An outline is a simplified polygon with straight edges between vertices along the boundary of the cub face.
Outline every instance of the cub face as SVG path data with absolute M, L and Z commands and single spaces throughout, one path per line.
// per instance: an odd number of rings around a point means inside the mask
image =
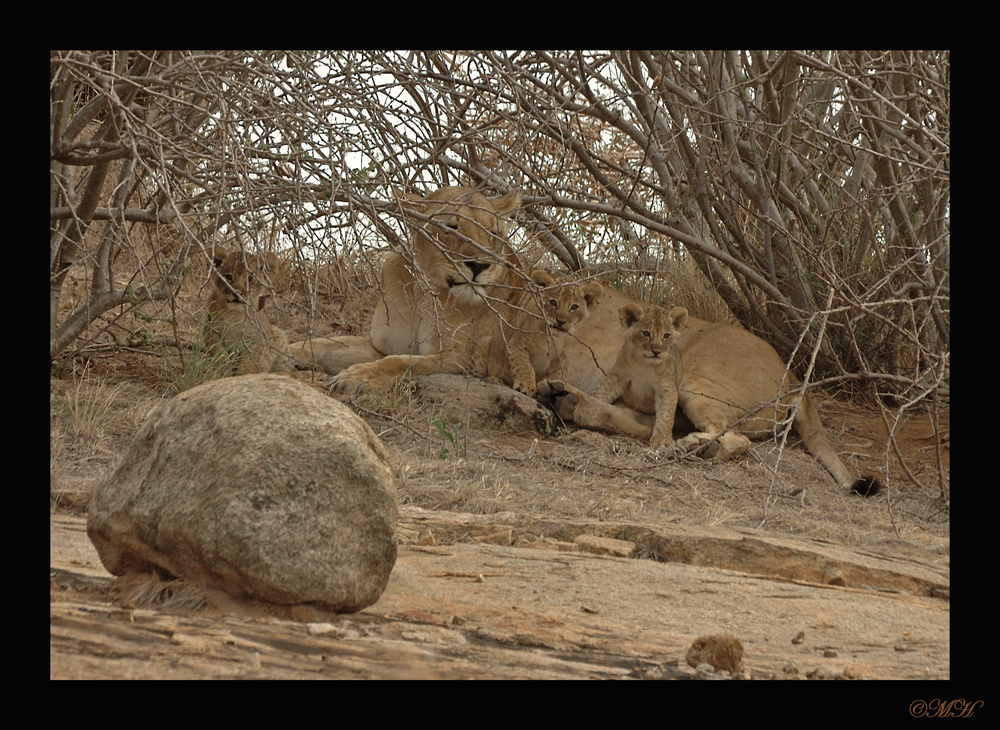
M 213 263 L 216 271 L 213 281 L 215 288 L 212 297 L 213 310 L 231 304 L 241 304 L 259 311 L 263 308 L 267 297 L 266 278 L 268 269 L 273 271 L 278 265 L 277 256 L 272 252 L 262 255 L 235 253 L 231 254 L 223 250 L 217 250 Z
M 559 338 L 551 335 L 562 333 L 572 333 L 576 325 L 588 316 L 589 312 L 598 305 L 604 294 L 604 288 L 595 282 L 580 283 L 566 276 L 554 276 L 542 270 L 534 270 L 529 277 L 538 288 L 537 292 L 524 291 L 523 307 L 501 333 L 483 340 L 472 362 L 472 372 L 481 372 L 528 395 L 534 395 L 536 382 L 541 378 L 560 377 L 562 372 Z
M 621 324 L 628 330 L 627 339 L 631 347 L 641 354 L 646 361 L 653 364 L 662 362 L 671 357 L 675 343 L 674 338 L 678 335 L 680 326 L 686 321 L 688 314 L 686 308 L 678 306 L 672 308 L 668 311 L 656 306 L 648 306 L 644 308 L 634 304 L 626 304 L 619 310 Z
M 571 333 L 576 325 L 586 317 L 590 311 L 597 307 L 604 295 L 604 288 L 596 282 L 579 283 L 567 276 L 554 277 L 542 269 L 531 272 L 531 279 L 541 290 L 539 294 L 542 306 L 542 314 L 548 327 L 555 330 Z
M 236 374 L 291 371 L 295 368 L 286 353 L 288 346 L 287 338 L 283 331 L 271 325 L 266 314 L 262 311 L 269 293 L 267 285 L 267 270 L 274 271 L 280 262 L 274 253 L 260 256 L 238 252 L 232 254 L 219 250 L 215 255 L 213 282 L 204 323 L 204 337 L 209 353 L 214 356 L 225 353 Z

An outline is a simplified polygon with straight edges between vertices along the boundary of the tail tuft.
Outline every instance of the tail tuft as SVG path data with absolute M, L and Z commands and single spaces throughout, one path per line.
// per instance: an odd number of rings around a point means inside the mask
M 851 488 L 851 492 L 865 497 L 874 496 L 880 492 L 882 486 L 876 478 L 872 477 L 866 477 L 858 479 L 854 482 Z

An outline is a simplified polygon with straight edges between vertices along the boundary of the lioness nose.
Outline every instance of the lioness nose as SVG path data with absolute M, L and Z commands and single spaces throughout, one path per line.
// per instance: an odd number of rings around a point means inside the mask
M 466 261 L 465 263 L 472 273 L 472 279 L 475 280 L 479 274 L 489 268 L 490 264 L 476 261 Z

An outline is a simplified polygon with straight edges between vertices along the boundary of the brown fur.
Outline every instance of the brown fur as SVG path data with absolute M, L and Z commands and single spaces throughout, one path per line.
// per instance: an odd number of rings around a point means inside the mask
M 293 367 L 287 355 L 288 341 L 283 331 L 271 324 L 263 310 L 268 296 L 266 285 L 268 267 L 277 267 L 277 257 L 272 253 L 263 256 L 238 252 L 232 254 L 218 249 L 215 255 L 212 288 L 208 303 L 204 329 L 205 343 L 212 356 L 228 356 L 232 361 L 234 372 L 239 375 L 257 373 L 291 371 Z
M 608 403 L 620 402 L 642 413 L 655 414 L 655 422 L 647 438 L 652 445 L 673 445 L 673 425 L 683 370 L 680 351 L 675 340 L 680 325 L 686 320 L 688 313 L 684 307 L 674 307 L 669 312 L 659 307 L 628 304 L 620 308 L 621 325 L 627 330 L 626 340 L 612 369 L 594 395 L 595 399 Z
M 529 395 L 534 395 L 538 379 L 562 377 L 560 352 L 564 338 L 571 337 L 576 327 L 600 303 L 604 290 L 597 282 L 580 282 L 568 276 L 553 276 L 546 271 L 536 270 L 529 276 L 539 289 L 537 296 L 527 291 L 523 308 L 513 321 L 502 327 L 501 333 L 488 338 L 483 342 L 472 368 L 473 373 L 486 375 Z
M 316 338 L 291 346 L 296 360 L 334 374 L 327 386 L 338 392 L 353 392 L 365 388 L 386 389 L 403 376 L 439 373 L 461 374 L 472 371 L 478 346 L 486 338 L 499 333 L 500 321 L 513 322 L 525 290 L 525 280 L 511 267 L 516 261 L 507 241 L 508 224 L 504 217 L 520 204 L 516 191 L 492 200 L 469 188 L 447 186 L 422 198 L 398 194 L 401 206 L 409 212 L 410 244 L 406 251 L 390 253 L 382 267 L 380 295 L 375 310 L 370 338 Z
M 511 322 L 517 311 L 512 305 L 525 289 L 525 280 L 507 265 L 515 261 L 507 242 L 507 216 L 520 204 L 516 192 L 491 200 L 468 188 L 446 186 L 421 199 L 399 196 L 401 206 L 410 212 L 410 249 L 390 254 L 383 266 L 378 301 L 369 338 L 317 338 L 292 347 L 304 364 L 335 374 L 328 383 L 337 392 L 353 392 L 361 388 L 388 388 L 404 374 L 467 373 L 477 339 L 498 333 L 501 321 Z M 749 449 L 750 440 L 775 431 L 796 399 L 798 382 L 769 343 L 738 327 L 689 317 L 680 328 L 679 344 L 684 374 L 678 403 L 698 431 L 680 442 L 683 446 L 710 444 L 709 451 L 724 459 Z M 625 338 L 617 314 L 624 304 L 642 304 L 626 294 L 606 286 L 601 306 L 577 326 L 575 338 L 566 338 L 560 356 L 568 398 L 561 414 L 583 427 L 598 428 L 609 420 L 651 426 L 649 414 L 595 400 L 591 395 L 613 367 Z M 849 487 L 851 476 L 827 439 L 815 408 L 807 394 L 797 412 L 795 425 L 809 449 L 840 483 Z

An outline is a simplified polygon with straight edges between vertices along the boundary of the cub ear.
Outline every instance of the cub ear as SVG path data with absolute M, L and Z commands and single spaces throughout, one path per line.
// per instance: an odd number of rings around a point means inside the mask
M 624 328 L 629 329 L 640 319 L 644 311 L 642 307 L 636 304 L 629 303 L 621 307 L 619 311 L 620 320 Z
M 540 288 L 551 287 L 556 283 L 552 276 L 547 272 L 540 269 L 535 269 L 529 275 L 530 279 Z
M 520 193 L 519 189 L 514 188 L 503 196 L 489 199 L 496 212 L 501 215 L 505 215 L 519 208 L 521 204 Z
M 229 256 L 229 253 L 224 249 L 220 247 L 215 247 L 213 254 L 213 267 L 218 269 L 225 263 Z
M 688 311 L 683 306 L 676 306 L 671 308 L 667 314 L 668 318 L 673 324 L 675 328 L 679 327 L 685 322 L 688 317 Z
M 582 290 L 589 310 L 597 307 L 603 299 L 604 293 L 604 287 L 600 284 L 596 282 L 589 282 L 582 285 Z
M 425 200 L 418 194 L 411 194 L 404 191 L 394 188 L 393 191 L 395 199 L 403 210 L 412 210 L 422 214 L 425 209 Z

